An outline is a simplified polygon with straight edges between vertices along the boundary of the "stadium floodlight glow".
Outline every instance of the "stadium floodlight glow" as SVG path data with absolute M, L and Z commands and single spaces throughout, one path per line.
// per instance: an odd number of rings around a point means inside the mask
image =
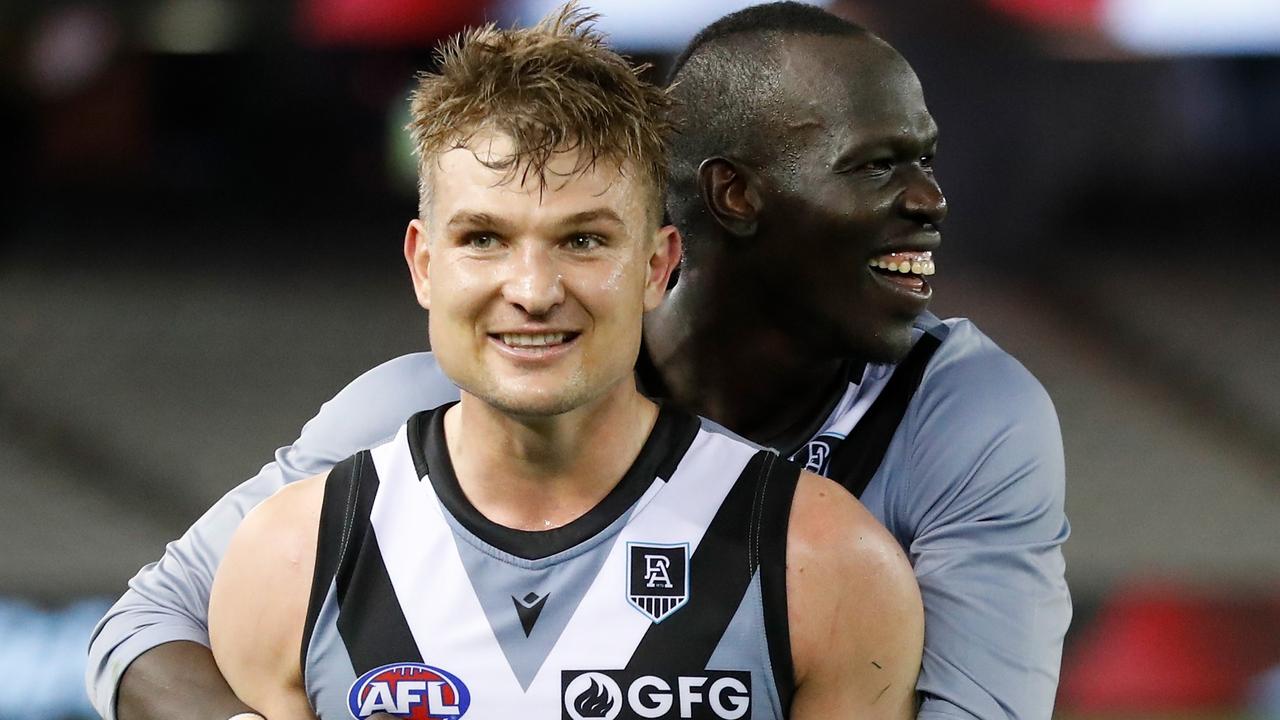
M 1280 0 L 1146 0 L 1108 0 L 1102 5 L 1101 22 L 1104 30 L 1118 43 L 1129 50 L 1149 54 L 1280 54 Z
M 754 5 L 761 4 L 762 0 L 646 0 L 592 0 L 586 5 L 590 10 L 602 14 L 597 27 L 608 35 L 612 45 L 631 51 L 660 52 L 679 51 L 702 28 L 726 14 Z M 529 26 L 563 4 L 563 0 L 517 0 L 507 5 L 507 21 Z M 830 5 L 829 0 L 806 2 L 818 6 Z

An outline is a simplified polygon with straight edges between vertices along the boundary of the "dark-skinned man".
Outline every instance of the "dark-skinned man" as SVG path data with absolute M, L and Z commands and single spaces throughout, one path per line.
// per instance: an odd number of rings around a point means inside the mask
M 737 12 L 704 29 L 677 63 L 675 95 L 683 107 L 666 204 L 687 248 L 682 274 L 663 305 L 647 317 L 639 373 L 645 391 L 685 406 L 842 483 L 884 524 L 909 555 L 925 601 L 926 623 L 920 718 L 1050 718 L 1063 637 L 1071 614 L 1060 547 L 1069 532 L 1063 512 L 1064 468 L 1057 418 L 1044 390 L 1026 370 L 965 320 L 940 321 L 924 312 L 945 203 L 931 170 L 937 132 L 908 63 L 880 39 L 821 10 L 786 2 Z M 99 709 L 127 720 L 181 716 L 220 720 L 244 710 L 215 675 L 203 629 L 209 585 L 227 541 L 244 513 L 282 484 L 321 472 L 345 456 L 386 439 L 411 414 L 457 397 L 457 390 L 442 379 L 429 353 L 401 357 L 364 374 L 329 402 L 276 461 L 216 506 L 154 566 L 145 569 L 98 629 L 91 652 L 90 687 Z M 172 695 L 179 680 L 191 690 Z

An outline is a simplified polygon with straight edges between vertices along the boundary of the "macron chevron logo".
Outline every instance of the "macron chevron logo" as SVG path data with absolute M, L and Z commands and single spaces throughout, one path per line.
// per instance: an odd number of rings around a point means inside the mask
M 511 597 L 526 637 L 530 635 L 533 628 L 544 607 L 549 594 L 540 595 L 531 591 L 521 598 Z

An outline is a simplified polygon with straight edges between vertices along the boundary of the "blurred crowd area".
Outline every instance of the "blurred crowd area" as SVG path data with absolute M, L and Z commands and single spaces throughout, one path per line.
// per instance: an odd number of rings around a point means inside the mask
M 413 72 L 431 66 L 434 42 L 475 22 L 528 23 L 555 6 L 549 1 L 311 0 L 148 0 L 84 2 L 6 0 L 0 7 L 0 307 L 0 650 L 0 718 L 89 716 L 79 681 L 88 629 L 137 568 L 153 559 L 215 499 L 269 461 L 326 399 L 363 370 L 399 354 L 425 348 L 425 321 L 410 292 L 399 251 L 404 224 L 414 213 L 413 163 L 402 128 Z M 1039 376 L 1058 405 L 1066 449 L 1072 538 L 1065 549 L 1077 612 L 1065 653 L 1059 707 L 1062 718 L 1280 717 L 1280 335 L 1277 330 L 1280 204 L 1280 6 L 1273 0 L 832 0 L 827 7 L 882 34 L 914 64 L 942 133 L 936 173 L 951 203 L 935 284 L 937 313 L 968 316 Z M 703 25 L 749 1 L 592 1 L 614 42 L 661 79 L 676 52 Z

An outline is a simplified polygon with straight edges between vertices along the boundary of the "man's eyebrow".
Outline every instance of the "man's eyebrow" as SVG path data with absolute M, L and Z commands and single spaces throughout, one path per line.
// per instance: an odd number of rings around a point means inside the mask
M 563 226 L 578 225 L 601 221 L 623 228 L 625 225 L 619 215 L 611 208 L 604 207 L 571 214 L 558 221 L 556 225 Z
M 503 219 L 485 212 L 462 210 L 454 214 L 445 225 L 449 228 L 470 227 L 481 227 L 499 229 L 504 229 L 508 225 Z
M 890 147 L 892 143 L 882 138 L 861 138 L 848 142 L 842 143 L 838 148 L 832 167 L 836 169 L 856 159 L 873 151 Z
M 447 221 L 446 227 L 450 229 L 469 228 L 485 228 L 505 233 L 509 228 L 511 223 L 500 217 L 483 211 L 459 210 Z M 625 224 L 619 215 L 611 208 L 603 207 L 574 213 L 555 220 L 555 226 L 560 228 L 599 222 L 603 222 L 625 229 Z
M 891 150 L 900 152 L 904 148 L 915 148 L 918 144 L 929 149 L 937 145 L 939 134 L 939 130 L 937 124 L 930 124 L 924 132 L 918 136 L 912 135 L 888 137 L 865 137 L 856 139 L 841 146 L 837 154 L 834 165 L 838 166 L 847 162 L 860 155 L 876 151 Z

